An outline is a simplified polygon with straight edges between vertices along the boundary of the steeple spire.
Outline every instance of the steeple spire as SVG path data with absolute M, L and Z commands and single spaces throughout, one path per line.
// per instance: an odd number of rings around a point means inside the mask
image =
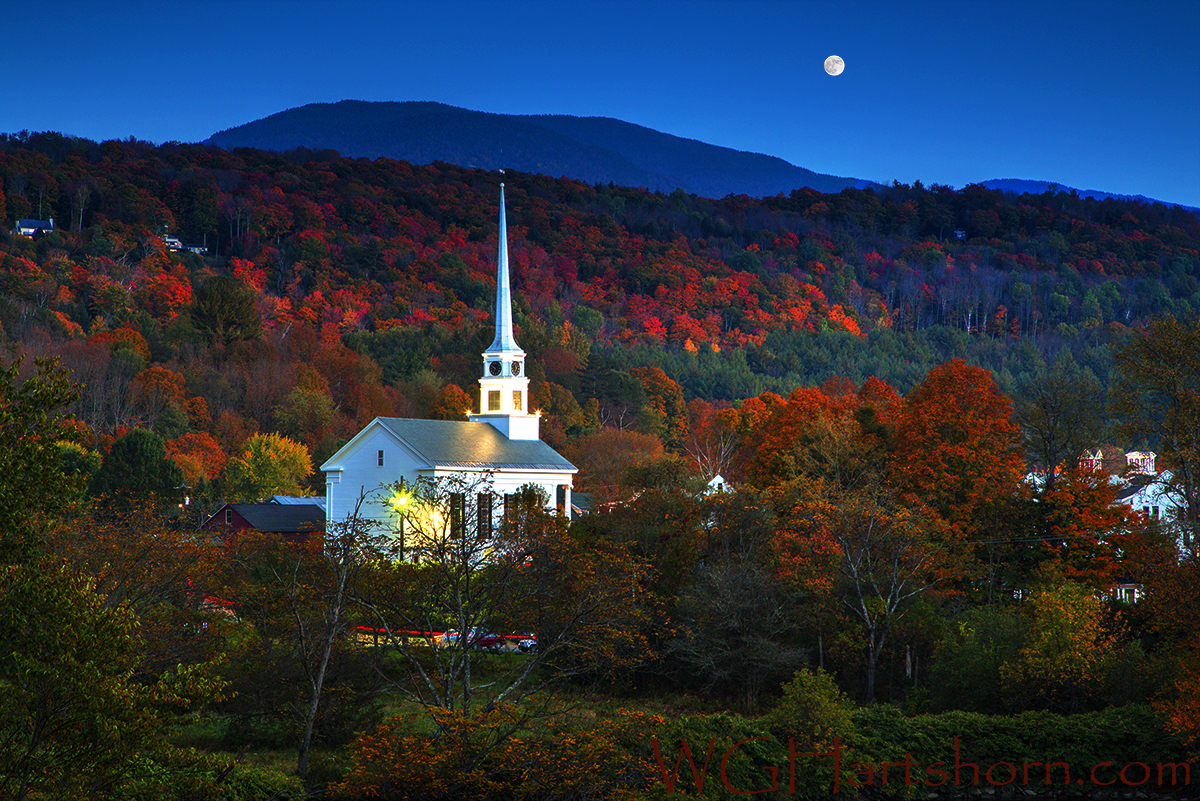
M 515 341 L 513 334 L 511 293 L 507 241 L 504 184 L 500 183 L 499 242 L 497 288 L 495 310 L 495 337 L 488 349 L 489 353 L 523 353 Z
M 483 355 L 483 376 L 479 379 L 480 389 L 479 413 L 468 415 L 470 421 L 489 422 L 508 438 L 516 440 L 535 440 L 539 438 L 540 413 L 529 410 L 528 378 L 525 369 L 525 353 L 517 344 L 513 335 L 512 304 L 507 246 L 507 239 L 504 186 L 501 182 L 497 280 L 495 338 Z

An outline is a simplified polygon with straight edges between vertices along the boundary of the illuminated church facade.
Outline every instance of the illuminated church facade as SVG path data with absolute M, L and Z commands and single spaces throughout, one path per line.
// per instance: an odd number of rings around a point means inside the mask
M 358 515 L 378 521 L 383 527 L 396 526 L 397 513 L 379 489 L 402 480 L 410 486 L 422 478 L 439 479 L 454 476 L 490 480 L 492 495 L 502 497 L 513 493 L 528 483 L 544 489 L 550 507 L 569 514 L 575 467 L 540 439 L 540 413 L 531 409 L 524 351 L 516 343 L 513 331 L 504 192 L 501 183 L 495 326 L 495 337 L 483 356 L 483 368 L 479 383 L 479 413 L 469 415 L 466 422 L 377 417 L 321 466 L 326 478 L 326 520 L 332 523 L 350 518 L 361 496 L 365 499 Z

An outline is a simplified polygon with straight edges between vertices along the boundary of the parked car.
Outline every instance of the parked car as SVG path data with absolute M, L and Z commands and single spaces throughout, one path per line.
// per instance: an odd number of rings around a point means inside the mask
M 490 632 L 478 631 L 473 636 L 470 642 L 471 647 L 480 650 L 486 650 L 494 653 L 498 653 L 506 646 L 506 638 L 502 635 Z
M 526 654 L 536 653 L 538 647 L 537 634 L 525 634 L 520 637 L 517 646 L 521 653 L 528 653 Z
M 479 628 L 473 628 L 468 632 L 467 641 L 469 647 L 479 650 L 486 650 L 497 654 L 506 644 L 505 637 Z M 450 631 L 437 635 L 433 639 L 434 646 L 440 648 L 448 648 L 457 646 L 460 642 L 460 633 L 456 631 Z

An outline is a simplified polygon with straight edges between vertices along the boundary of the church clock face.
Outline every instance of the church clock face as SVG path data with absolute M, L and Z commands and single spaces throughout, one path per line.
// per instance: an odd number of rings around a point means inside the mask
M 511 368 L 512 374 L 515 376 L 519 376 L 521 373 L 521 369 L 522 367 L 520 362 L 513 362 Z
M 500 362 L 490 362 L 488 368 L 491 375 L 496 376 L 500 375 L 502 368 Z

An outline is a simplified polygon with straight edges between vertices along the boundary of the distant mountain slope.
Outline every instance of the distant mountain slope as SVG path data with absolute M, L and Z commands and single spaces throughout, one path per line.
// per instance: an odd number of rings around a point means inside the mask
M 1081 198 L 1131 200 L 1150 203 L 1161 202 L 1168 206 L 1181 205 L 1157 200 L 1141 195 L 1130 195 L 1109 193 L 1097 190 L 1081 190 L 1052 182 L 1021 179 L 991 179 L 980 183 L 985 187 L 990 189 L 1021 194 L 1041 194 L 1053 187 L 1054 192 L 1076 192 Z M 1185 208 L 1196 211 L 1200 210 L 1195 207 L 1181 206 Z
M 558 177 L 566 176 L 592 183 L 610 183 L 666 191 L 677 189 L 709 198 L 741 193 L 760 198 L 807 187 L 823 192 L 837 192 L 846 187 L 866 187 L 873 182 L 819 174 L 771 156 L 743 152 L 670 135 L 611 118 L 490 114 L 429 102 L 371 102 L 347 100 L 332 104 L 310 104 L 214 134 L 206 142 L 223 148 L 250 147 L 281 152 L 297 148 L 332 149 L 347 157 L 388 157 L 425 165 L 437 160 L 464 166 L 491 169 L 504 167 Z

